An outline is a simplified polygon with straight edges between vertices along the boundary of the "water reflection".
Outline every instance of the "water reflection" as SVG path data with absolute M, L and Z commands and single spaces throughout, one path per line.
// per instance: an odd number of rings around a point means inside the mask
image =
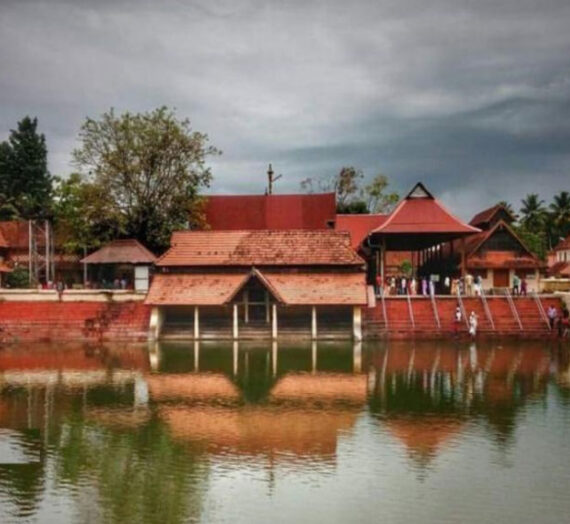
M 241 344 L 233 343 L 155 344 L 148 346 L 14 346 L 0 349 L 0 445 L 0 494 L 0 520 L 151 522 L 181 522 L 229 518 L 217 487 L 232 479 L 242 481 L 254 472 L 263 472 L 262 482 L 271 488 L 262 496 L 275 497 L 275 483 L 287 485 L 283 472 L 302 483 L 309 477 L 319 484 L 326 477 L 349 489 L 378 465 L 394 467 L 392 458 L 402 451 L 411 461 L 409 468 L 400 466 L 394 473 L 402 482 L 412 470 L 432 468 L 437 457 L 480 434 L 503 452 L 517 447 L 517 427 L 521 428 L 529 406 L 545 403 L 550 391 L 566 415 L 560 424 L 567 424 L 570 407 L 570 361 L 567 348 L 530 343 L 470 345 L 441 343 L 339 344 Z M 359 510 L 364 516 L 375 512 L 375 500 L 364 499 Z M 235 501 L 243 513 L 232 516 L 238 520 L 265 520 L 248 514 L 248 508 Z M 297 517 L 308 520 L 299 507 Z

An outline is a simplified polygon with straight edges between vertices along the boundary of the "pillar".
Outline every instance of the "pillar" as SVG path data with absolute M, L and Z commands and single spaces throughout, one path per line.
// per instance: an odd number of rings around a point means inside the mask
M 312 306 L 311 313 L 311 337 L 313 340 L 317 339 L 317 334 L 318 336 L 317 329 L 317 313 L 316 306 Z
M 247 325 L 249 322 L 249 290 L 245 288 L 244 293 L 244 321 Z
M 362 340 L 362 312 L 360 306 L 355 306 L 353 309 L 353 337 L 356 342 Z
M 317 343 L 318 342 L 314 341 L 312 343 L 311 352 L 312 370 L 312 374 L 315 374 L 317 370 Z
M 278 329 L 277 308 L 277 304 L 274 303 L 272 306 L 272 337 L 274 340 L 277 339 Z
M 277 369 L 278 361 L 277 363 L 278 357 L 278 345 L 276 341 L 272 342 L 272 371 L 273 377 L 276 377 L 277 373 Z
M 237 341 L 233 341 L 233 375 L 237 377 L 238 371 L 238 364 L 239 350 L 239 346 Z
M 239 335 L 238 324 L 238 306 L 237 304 L 233 304 L 233 339 L 237 339 Z
M 265 290 L 265 298 L 266 318 L 266 323 L 269 324 L 270 322 L 270 307 L 269 294 L 267 290 Z
M 194 343 L 194 370 L 195 372 L 199 372 L 199 342 L 196 340 Z
M 151 312 L 149 326 L 149 340 L 155 340 L 159 338 L 163 323 L 164 319 L 164 314 L 162 310 L 159 306 L 153 306 Z
M 385 286 L 386 272 L 386 240 L 384 237 L 382 240 L 382 259 L 381 263 L 382 271 L 381 277 L 382 275 L 382 283 L 383 287 Z
M 361 373 L 362 369 L 362 343 L 359 341 L 355 341 L 353 347 L 353 373 Z
M 194 310 L 194 338 L 195 340 L 199 339 L 200 335 L 199 324 L 199 307 L 195 305 Z

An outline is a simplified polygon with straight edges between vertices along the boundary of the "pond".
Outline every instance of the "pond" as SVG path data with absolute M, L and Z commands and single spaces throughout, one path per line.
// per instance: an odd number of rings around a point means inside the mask
M 181 343 L 166 345 L 17 345 L 0 348 L 0 522 L 76 523 L 119 522 L 230 522 L 235 523 L 296 522 L 463 522 L 560 523 L 570 516 L 570 362 L 568 346 L 547 342 L 407 342 L 366 344 Z

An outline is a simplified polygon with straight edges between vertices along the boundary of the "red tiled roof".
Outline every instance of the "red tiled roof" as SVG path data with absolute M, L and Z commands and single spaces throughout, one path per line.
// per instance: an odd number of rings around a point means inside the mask
M 261 195 L 211 196 L 207 198 L 205 209 L 206 221 L 212 230 L 261 230 L 266 229 L 279 230 L 302 229 L 306 230 L 317 229 L 327 229 L 329 222 L 334 221 L 336 205 L 334 193 L 319 194 Z
M 395 234 L 409 233 L 413 234 L 424 233 L 440 233 L 465 234 L 476 233 L 481 230 L 464 223 L 452 214 L 428 192 L 422 184 L 418 183 L 381 225 L 373 230 L 374 233 Z
M 299 273 L 270 273 L 264 272 L 261 276 L 269 289 L 276 298 L 287 305 L 367 305 L 367 294 L 365 273 L 309 273 L 305 274 Z
M 10 248 L 22 248 L 29 249 L 29 226 L 28 221 L 18 220 L 13 220 L 11 221 L 0 221 L 0 232 Z
M 0 261 L 0 273 L 6 273 L 11 272 L 14 270 L 3 262 L 1 261 Z
M 135 239 L 121 239 L 112 241 L 81 260 L 82 263 L 91 264 L 152 264 L 156 259 L 155 255 L 153 254 Z
M 290 230 L 288 231 L 182 231 L 173 233 L 171 241 L 171 247 L 157 262 L 157 266 L 285 266 L 330 265 L 334 266 L 361 265 L 365 263 L 350 246 L 350 238 L 348 234 L 330 230 L 312 231 Z
M 570 262 L 558 262 L 551 266 L 548 270 L 548 276 L 557 276 L 570 277 Z
M 570 249 L 570 234 L 569 236 L 562 240 L 555 246 L 554 251 L 558 251 Z
M 351 239 L 351 244 L 354 249 L 358 249 L 370 232 L 382 224 L 387 219 L 389 215 L 377 214 L 337 214 L 335 222 L 335 230 L 349 232 Z
M 473 217 L 469 224 L 473 226 L 477 226 L 483 224 L 489 223 L 493 218 L 495 214 L 502 210 L 509 215 L 514 222 L 514 218 L 506 207 L 499 203 L 491 207 L 480 212 Z
M 229 302 L 246 281 L 250 278 L 250 274 L 239 273 L 241 274 L 158 274 L 154 276 L 149 292 L 144 303 L 154 305 L 222 305 Z

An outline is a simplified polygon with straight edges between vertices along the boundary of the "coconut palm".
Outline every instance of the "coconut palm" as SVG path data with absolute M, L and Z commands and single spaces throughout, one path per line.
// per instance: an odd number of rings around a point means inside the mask
M 521 201 L 522 205 L 520 210 L 522 217 L 521 224 L 530 232 L 536 233 L 541 231 L 544 225 L 546 211 L 544 205 L 544 200 L 540 199 L 537 193 L 530 193 Z
M 567 191 L 563 191 L 553 197 L 553 202 L 549 205 L 552 225 L 557 238 L 565 238 L 570 232 L 570 193 Z

